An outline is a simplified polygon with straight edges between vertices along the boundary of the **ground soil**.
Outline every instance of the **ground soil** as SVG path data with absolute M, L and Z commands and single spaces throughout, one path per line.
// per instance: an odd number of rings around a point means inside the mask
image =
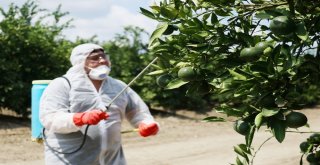
M 146 138 L 142 138 L 135 132 L 127 133 L 123 134 L 123 145 L 126 157 L 129 165 L 226 165 L 235 162 L 236 155 L 233 150 L 233 146 L 245 142 L 244 136 L 238 134 L 232 129 L 233 119 L 228 117 L 226 122 L 205 123 L 200 120 L 207 116 L 216 115 L 212 112 L 200 114 L 188 111 L 182 110 L 174 113 L 160 112 L 153 112 L 154 116 L 161 126 L 161 130 L 157 136 Z M 44 157 L 43 152 L 43 145 L 35 142 L 31 141 L 30 120 L 18 120 L 14 117 L 0 116 L 0 165 L 42 165 Z M 296 133 L 288 132 L 284 142 L 278 143 L 273 137 L 270 141 L 265 142 L 271 135 L 266 128 L 261 128 L 255 135 L 253 146 L 257 152 L 253 161 L 253 165 L 274 165 L 278 164 L 285 165 L 298 165 L 301 155 L 299 148 L 299 144 L 308 137 L 311 133 Z M 299 129 L 299 131 L 320 131 L 320 108 L 308 109 L 302 111 L 309 119 L 310 128 L 304 127 Z M 133 129 L 125 122 L 122 130 L 128 130 Z M 259 148 L 264 141 L 265 143 L 259 150 Z

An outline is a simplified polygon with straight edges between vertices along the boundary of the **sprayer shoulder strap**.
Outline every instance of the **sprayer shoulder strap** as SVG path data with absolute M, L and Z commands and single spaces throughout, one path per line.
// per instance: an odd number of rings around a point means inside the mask
M 70 88 L 71 88 L 71 84 L 68 78 L 64 76 L 61 76 L 61 78 L 64 78 L 67 82 L 68 83 Z
M 61 78 L 64 78 L 67 82 L 71 90 L 71 84 L 68 78 L 64 76 L 61 76 Z M 69 103 L 69 108 L 70 106 L 70 101 Z M 70 110 L 67 111 L 70 112 Z

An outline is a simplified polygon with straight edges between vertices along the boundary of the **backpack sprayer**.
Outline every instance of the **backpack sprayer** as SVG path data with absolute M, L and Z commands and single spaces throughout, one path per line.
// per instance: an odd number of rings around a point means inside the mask
M 45 141 L 45 136 L 43 127 L 40 122 L 39 117 L 39 109 L 40 99 L 44 90 L 48 85 L 50 82 L 50 80 L 36 80 L 31 83 L 33 84 L 32 91 L 32 105 L 31 109 L 32 113 L 32 118 L 31 123 L 32 121 L 31 127 L 32 131 L 32 135 L 31 139 L 32 141 L 42 143 L 44 139 Z M 156 57 L 136 76 L 126 85 L 126 87 L 121 90 L 108 104 L 105 111 L 106 112 L 114 101 L 124 92 L 129 88 L 131 84 L 145 72 L 158 58 L 159 57 Z M 81 144 L 78 148 L 71 152 L 66 153 L 60 152 L 47 145 L 49 148 L 58 153 L 67 154 L 71 154 L 76 152 L 80 150 L 84 144 L 86 139 L 86 135 L 89 127 L 91 125 L 87 125 L 85 131 L 82 143 Z M 120 133 L 124 133 L 135 132 L 139 130 L 137 129 L 133 129 L 131 130 L 123 131 Z
M 39 117 L 39 111 L 40 99 L 42 95 L 43 92 L 48 85 L 51 81 L 52 80 L 34 80 L 33 82 L 32 80 L 31 99 L 31 133 L 32 131 L 31 139 L 33 142 L 37 142 L 40 143 L 43 141 L 42 136 L 42 131 L 43 127 L 40 122 Z

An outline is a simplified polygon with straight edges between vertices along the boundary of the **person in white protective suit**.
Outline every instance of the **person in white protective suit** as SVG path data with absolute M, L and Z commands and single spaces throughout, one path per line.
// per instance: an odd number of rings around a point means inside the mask
M 125 118 L 131 123 L 133 127 L 138 128 L 140 135 L 145 137 L 157 134 L 159 130 L 159 124 L 155 122 L 148 108 L 141 98 L 130 87 L 113 102 L 110 107 L 106 108 L 108 104 L 120 91 L 126 87 L 126 84 L 109 76 L 108 75 L 111 65 L 108 55 L 105 54 L 103 48 L 97 44 L 87 43 L 76 46 L 72 51 L 70 58 L 72 66 L 64 76 L 65 78 L 60 77 L 53 80 L 44 91 L 40 101 L 40 120 L 45 130 L 45 164 L 50 165 L 126 165 L 126 162 L 121 143 L 121 122 Z M 82 144 L 84 135 L 86 138 L 82 147 L 77 151 L 70 154 Z M 87 132 L 85 130 L 88 125 L 90 125 Z

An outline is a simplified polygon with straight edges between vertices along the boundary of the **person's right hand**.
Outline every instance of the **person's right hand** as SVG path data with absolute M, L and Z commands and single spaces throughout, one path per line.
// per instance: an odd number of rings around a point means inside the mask
M 110 116 L 107 113 L 102 111 L 103 110 L 98 109 L 94 109 L 89 111 L 79 113 L 75 113 L 73 117 L 73 121 L 75 125 L 80 126 L 87 124 L 90 125 L 95 125 L 97 124 L 102 120 L 106 119 Z

